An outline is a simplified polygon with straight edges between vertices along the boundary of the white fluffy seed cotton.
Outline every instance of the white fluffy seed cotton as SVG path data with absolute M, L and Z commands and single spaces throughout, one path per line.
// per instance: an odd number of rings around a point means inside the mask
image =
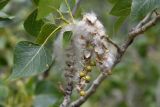
M 84 56 L 87 58 L 92 57 L 92 59 L 96 59 L 97 56 L 101 62 L 97 62 L 101 70 L 110 70 L 114 64 L 116 51 L 114 46 L 107 42 L 109 41 L 103 38 L 107 38 L 104 28 L 103 24 L 99 21 L 94 13 L 86 13 L 83 17 L 83 19 L 72 24 L 68 25 L 62 29 L 54 45 L 55 58 L 60 62 L 65 62 L 68 60 L 73 60 L 74 58 L 74 66 L 78 67 L 77 70 L 79 70 L 83 68 Z M 63 33 L 66 31 L 72 31 L 73 33 L 72 43 L 69 45 L 72 45 L 72 48 L 69 50 L 64 50 L 62 46 L 63 46 L 62 37 L 63 39 Z M 65 53 L 67 52 L 65 51 L 69 51 L 74 53 L 72 59 L 68 59 L 68 58 Z M 88 49 L 87 45 L 88 41 L 93 46 L 94 50 L 93 52 Z M 90 54 L 93 53 L 94 51 L 94 54 Z M 105 51 L 108 50 L 110 51 Z M 79 71 L 74 71 L 77 72 Z

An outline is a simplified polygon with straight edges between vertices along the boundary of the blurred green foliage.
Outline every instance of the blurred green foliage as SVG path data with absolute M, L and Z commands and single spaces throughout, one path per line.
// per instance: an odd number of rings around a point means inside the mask
M 35 37 L 41 35 L 42 32 L 39 34 L 41 28 L 45 28 L 44 21 L 50 21 L 55 22 L 56 18 L 59 16 L 57 13 L 52 16 L 55 20 L 53 20 L 47 15 L 54 10 L 46 6 L 47 2 L 45 0 L 41 0 L 39 9 L 38 13 L 36 13 L 36 5 L 38 5 L 39 0 L 0 0 L 0 10 L 6 15 L 0 14 L 0 107 L 58 107 L 62 100 L 63 96 L 60 86 L 63 85 L 64 80 L 62 72 L 57 72 L 56 68 L 52 68 L 49 72 L 35 76 L 10 82 L 7 79 L 11 73 L 14 64 L 13 62 L 14 48 L 18 42 L 24 40 L 35 41 Z M 137 38 L 132 46 L 128 50 L 124 56 L 120 64 L 113 70 L 113 75 L 108 78 L 103 82 L 101 86 L 97 91 L 82 107 L 160 107 L 160 49 L 160 23 L 145 32 L 143 36 Z M 115 12 L 117 12 L 116 8 L 120 9 L 126 7 L 125 4 L 121 5 L 116 4 L 123 1 L 120 0 L 82 0 L 81 4 L 75 16 L 79 20 L 85 12 L 95 12 L 99 18 L 103 23 L 109 36 L 119 44 L 127 37 L 127 33 L 131 29 L 133 25 L 137 24 L 138 19 L 142 19 L 151 9 L 158 8 L 159 0 L 153 0 L 153 4 L 149 4 L 151 0 L 146 0 L 145 4 L 141 5 L 135 5 L 132 7 L 134 11 L 131 15 L 131 18 L 127 10 L 120 14 Z M 56 7 L 60 4 L 60 0 L 47 0 L 49 5 L 53 5 Z M 62 13 L 66 15 L 67 10 L 66 6 L 61 4 L 60 9 Z M 132 3 L 142 4 L 138 2 L 144 3 L 143 0 L 132 0 Z M 30 16 L 32 14 L 37 14 L 39 21 L 36 20 L 36 17 Z M 126 3 L 130 6 L 131 1 L 130 0 Z M 91 75 L 96 78 L 97 73 Z M 134 17 L 134 21 L 129 20 Z M 138 14 L 134 13 L 139 10 Z M 48 48 L 52 48 L 49 44 Z M 113 7 L 117 5 L 120 7 Z M 41 66 L 38 66 L 33 69 L 37 68 Z M 4 1 L 2 5 L 1 1 Z M 45 19 L 40 19 L 46 17 Z M 30 23 L 33 21 L 35 23 Z M 72 9 L 73 7 L 71 2 Z M 54 1 L 58 3 L 52 2 Z

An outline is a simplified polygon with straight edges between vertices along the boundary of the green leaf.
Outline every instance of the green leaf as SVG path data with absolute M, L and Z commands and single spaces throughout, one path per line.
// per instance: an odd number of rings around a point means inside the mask
M 52 8 L 58 9 L 60 5 L 61 1 L 62 0 L 39 0 L 38 9 L 38 13 L 37 20 L 41 19 L 48 15 L 50 13 L 54 11 L 54 9 Z
M 119 0 L 106 0 L 109 2 L 113 4 L 114 4 Z
M 6 48 L 7 40 L 6 36 L 0 36 L 0 50 L 4 50 Z
M 114 25 L 114 29 L 116 33 L 117 32 L 127 17 L 128 16 L 120 16 L 116 21 Z
M 60 6 L 59 10 L 63 13 L 69 13 L 69 10 L 65 2 L 63 1 Z M 76 0 L 67 0 L 67 4 L 68 3 L 71 10 L 73 9 L 76 3 Z
M 134 20 L 141 19 L 146 16 L 147 13 L 150 12 L 155 9 L 160 7 L 160 0 L 133 0 L 132 4 L 131 13 L 131 18 Z
M 56 101 L 57 99 L 54 97 L 50 95 L 41 94 L 41 95 L 36 96 L 33 104 L 33 107 L 52 107 L 52 106 Z
M 14 56 L 14 65 L 12 73 L 10 77 L 8 78 L 11 80 L 16 79 L 22 77 L 26 77 L 35 75 L 43 72 L 47 70 L 51 64 L 52 62 L 52 58 L 50 52 L 43 46 L 45 45 L 40 46 L 27 41 L 23 41 L 18 43 L 15 49 Z
M 36 43 L 41 44 L 42 44 L 51 33 L 52 32 L 58 27 L 53 24 L 48 23 L 44 25 L 41 30 L 39 35 L 38 36 L 36 40 Z
M 59 9 L 62 13 L 68 13 L 69 11 L 65 2 L 62 2 Z
M 0 101 L 1 101 L 6 98 L 7 98 L 7 97 L 9 94 L 9 90 L 7 86 L 0 84 Z
M 25 21 L 24 23 L 24 27 L 27 32 L 31 35 L 33 36 L 37 36 L 39 33 L 41 29 L 41 28 L 44 24 L 43 20 L 39 20 L 37 21 L 36 19 L 38 10 L 37 9 L 33 11 L 28 17 Z
M 112 9 L 110 13 L 111 14 L 115 16 L 128 16 L 130 13 L 131 9 L 131 5 L 132 1 L 130 0 L 120 0 L 117 2 L 116 3 Z
M 48 94 L 53 95 L 57 98 L 59 98 L 63 96 L 64 95 L 60 92 L 58 87 L 56 87 L 54 83 L 50 81 L 44 80 L 42 81 L 38 81 L 38 83 L 36 85 L 35 89 L 35 93 L 36 95 L 41 94 Z
M 15 17 L 11 16 L 10 16 L 3 12 L 0 12 L 0 21 L 10 21 Z
M 65 48 L 69 47 L 68 46 L 71 42 L 72 37 L 73 33 L 72 31 L 65 31 L 63 35 L 63 47 Z
M 0 9 L 1 9 L 11 0 L 1 0 L 0 3 Z
M 38 6 L 39 0 L 32 0 L 33 3 L 37 6 Z

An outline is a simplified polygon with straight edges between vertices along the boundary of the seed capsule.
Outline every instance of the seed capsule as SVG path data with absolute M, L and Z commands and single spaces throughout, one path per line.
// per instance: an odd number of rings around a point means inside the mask
M 108 73 L 108 75 L 112 75 L 112 71 L 110 70 L 106 73 Z
M 85 75 L 85 81 L 88 82 L 91 80 L 91 77 L 87 75 L 86 77 Z
M 91 66 L 96 66 L 96 62 L 94 61 L 92 61 L 90 62 Z
M 88 72 L 91 72 L 92 68 L 91 66 L 87 66 L 86 69 Z
M 79 74 L 80 77 L 84 77 L 86 75 L 84 71 L 81 71 Z
M 86 92 L 82 90 L 80 92 L 80 96 L 85 96 L 86 94 Z

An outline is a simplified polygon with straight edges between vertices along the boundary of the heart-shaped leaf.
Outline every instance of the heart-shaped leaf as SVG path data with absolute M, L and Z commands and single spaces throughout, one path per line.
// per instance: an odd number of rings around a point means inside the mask
M 14 64 L 13 71 L 9 79 L 15 79 L 21 77 L 26 77 L 35 75 L 43 72 L 48 69 L 52 61 L 51 53 L 42 45 L 43 46 L 40 46 L 36 44 L 30 42 L 24 41 L 18 43 L 15 49 L 14 56 Z

